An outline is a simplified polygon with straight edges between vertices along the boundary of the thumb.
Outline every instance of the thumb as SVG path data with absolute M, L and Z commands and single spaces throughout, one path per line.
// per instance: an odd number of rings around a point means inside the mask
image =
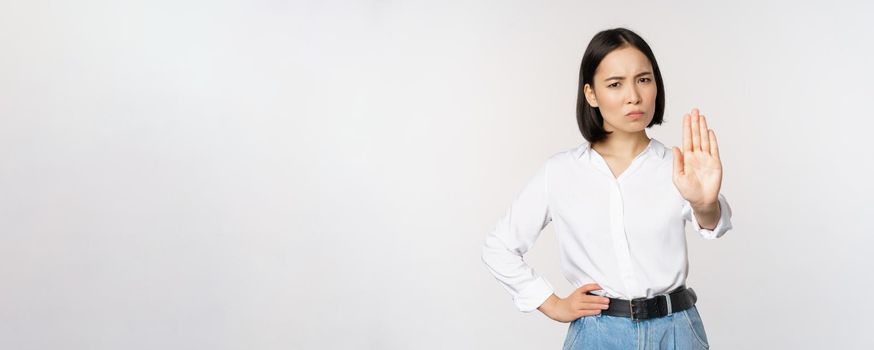
M 680 176 L 684 174 L 684 162 L 683 155 L 679 148 L 673 145 L 672 150 L 674 156 L 673 159 L 673 176 Z

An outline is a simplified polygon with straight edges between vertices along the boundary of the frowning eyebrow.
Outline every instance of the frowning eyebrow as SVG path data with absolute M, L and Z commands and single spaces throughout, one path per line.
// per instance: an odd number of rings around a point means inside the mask
M 625 78 L 622 76 L 615 76 L 611 77 L 604 79 L 604 81 L 615 80 L 622 80 Z M 651 72 L 647 71 L 648 72 L 643 72 L 636 75 L 635 78 L 638 77 L 650 74 L 652 74 Z

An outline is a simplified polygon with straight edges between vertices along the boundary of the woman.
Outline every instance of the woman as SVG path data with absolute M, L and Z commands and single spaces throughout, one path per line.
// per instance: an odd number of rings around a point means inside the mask
M 684 284 L 688 274 L 688 259 L 686 251 L 685 222 L 690 220 L 696 232 L 705 239 L 717 239 L 731 228 L 731 209 L 721 193 L 722 168 L 715 133 L 707 127 L 706 118 L 696 109 L 683 116 L 683 148 L 672 147 L 670 153 L 661 142 L 647 136 L 645 129 L 663 121 L 665 99 L 663 81 L 655 58 L 648 44 L 634 32 L 624 28 L 601 31 L 592 38 L 582 59 L 577 110 L 578 125 L 585 140 L 580 146 L 559 152 L 549 157 L 516 197 L 505 215 L 486 238 L 482 258 L 487 268 L 511 295 L 518 309 L 523 312 L 538 310 L 556 321 L 570 323 L 563 349 L 694 349 L 709 348 L 703 323 L 695 305 L 698 296 Z M 562 273 L 577 290 L 564 298 L 556 297 L 552 285 L 525 263 L 522 257 L 533 245 L 544 227 L 552 221 L 559 246 Z

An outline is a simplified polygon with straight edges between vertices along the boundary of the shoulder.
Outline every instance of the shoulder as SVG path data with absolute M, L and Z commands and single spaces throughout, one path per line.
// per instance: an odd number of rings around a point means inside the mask
M 562 164 L 566 164 L 573 161 L 578 159 L 588 146 L 588 142 L 583 142 L 580 144 L 575 146 L 562 149 L 554 152 L 548 157 L 544 163 L 544 166 L 552 166 Z
M 674 161 L 673 160 L 673 152 L 671 146 L 667 146 L 658 140 L 652 137 L 652 146 L 655 152 L 659 157 L 657 157 L 663 161 L 670 162 Z
M 562 149 L 554 152 L 547 157 L 545 161 L 541 163 L 540 172 L 547 173 L 551 171 L 556 172 L 561 172 L 568 169 L 569 166 L 573 166 L 574 163 L 579 160 L 581 156 L 585 151 L 588 146 L 588 142 L 584 142 L 575 146 Z

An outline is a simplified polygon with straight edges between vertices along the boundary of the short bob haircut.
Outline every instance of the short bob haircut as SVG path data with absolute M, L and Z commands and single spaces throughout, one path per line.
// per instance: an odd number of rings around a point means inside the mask
M 657 90 L 654 117 L 646 128 L 662 123 L 665 105 L 665 91 L 662 77 L 656 60 L 650 47 L 640 36 L 628 29 L 620 27 L 599 32 L 591 40 L 583 56 L 580 69 L 577 109 L 577 119 L 579 128 L 584 138 L 592 144 L 605 140 L 610 132 L 606 131 L 603 126 L 603 118 L 599 109 L 590 105 L 585 97 L 584 88 L 585 84 L 590 84 L 594 90 L 594 75 L 598 66 L 605 56 L 615 50 L 629 45 L 638 49 L 649 59 L 653 69 Z

